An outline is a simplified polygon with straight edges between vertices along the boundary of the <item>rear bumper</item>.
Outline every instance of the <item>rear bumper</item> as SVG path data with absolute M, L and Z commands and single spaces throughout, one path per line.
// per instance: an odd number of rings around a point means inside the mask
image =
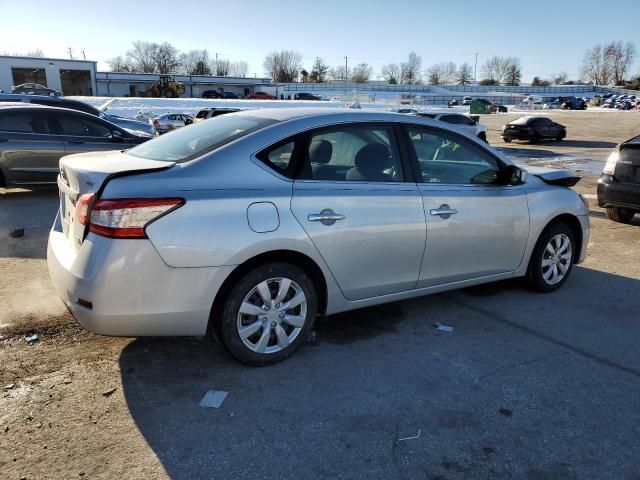
M 49 237 L 47 259 L 50 275 L 56 291 L 80 325 L 94 333 L 113 336 L 179 336 L 202 335 L 206 333 L 211 307 L 216 293 L 233 267 L 175 268 L 167 266 L 148 240 L 114 240 L 90 234 L 79 249 L 74 248 L 67 240 L 61 230 L 54 225 Z M 91 308 L 81 305 L 79 299 L 92 303 Z
M 640 184 L 622 183 L 617 181 L 611 176 L 603 174 L 598 181 L 597 190 L 598 206 L 602 208 L 609 207 L 618 207 L 635 209 L 640 210 Z

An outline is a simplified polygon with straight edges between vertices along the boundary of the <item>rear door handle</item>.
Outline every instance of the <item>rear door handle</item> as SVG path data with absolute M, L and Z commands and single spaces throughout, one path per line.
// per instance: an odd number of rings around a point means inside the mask
M 446 204 L 442 204 L 438 209 L 431 209 L 429 213 L 433 216 L 439 216 L 444 219 L 448 219 L 451 215 L 457 214 L 458 212 L 457 210 L 450 207 Z
M 337 221 L 347 218 L 343 214 L 336 213 L 329 209 L 324 209 L 320 213 L 312 214 L 308 214 L 308 221 L 317 222 L 321 222 L 325 225 L 331 225 Z
M 83 144 L 86 142 L 79 140 L 71 140 L 66 143 L 70 144 Z

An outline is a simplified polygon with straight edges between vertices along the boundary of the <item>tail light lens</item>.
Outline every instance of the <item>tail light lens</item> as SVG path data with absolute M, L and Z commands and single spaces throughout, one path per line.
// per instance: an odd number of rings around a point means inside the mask
M 91 210 L 89 231 L 99 235 L 111 238 L 118 238 L 139 239 L 146 238 L 145 227 L 167 213 L 179 207 L 185 203 L 184 199 L 178 198 L 155 198 L 153 199 L 124 199 L 102 200 L 96 201 Z
M 93 201 L 94 197 L 94 192 L 89 194 L 84 194 L 79 197 L 76 203 L 75 214 L 76 219 L 81 225 L 86 225 L 91 205 Z
M 615 168 L 617 163 L 619 159 L 619 151 L 616 150 L 612 152 L 608 158 L 604 168 L 603 171 L 604 174 L 613 176 L 615 172 Z

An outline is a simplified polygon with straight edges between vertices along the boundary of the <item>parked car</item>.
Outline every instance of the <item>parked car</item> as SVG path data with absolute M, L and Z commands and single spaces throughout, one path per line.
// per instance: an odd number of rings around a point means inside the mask
M 415 109 L 411 108 L 402 108 L 395 110 L 396 113 L 407 114 L 416 114 L 419 112 Z
M 105 111 L 116 99 L 107 102 L 99 107 L 95 107 L 87 103 L 62 97 L 51 97 L 38 95 L 16 94 L 0 94 L 0 102 L 14 102 L 18 101 L 28 103 L 72 109 L 90 114 L 115 124 L 135 135 L 142 134 L 146 134 L 151 136 L 155 135 L 155 130 L 153 126 L 145 122 L 124 118 L 106 113 Z
M 20 103 L 0 103 L 0 186 L 9 187 L 55 184 L 58 173 L 58 162 L 62 156 L 79 152 L 113 150 L 123 150 L 139 144 L 151 138 L 149 135 L 136 135 L 98 117 L 74 110 Z
M 52 89 L 40 84 L 34 83 L 27 83 L 15 86 L 12 86 L 12 93 L 23 93 L 25 94 L 36 95 L 57 96 L 61 94 L 58 90 Z
M 224 91 L 220 93 L 221 97 L 219 98 L 228 99 L 237 99 L 238 97 L 235 93 L 226 91 Z
M 320 99 L 321 98 L 317 96 L 310 93 L 303 92 L 299 92 L 299 93 L 294 94 L 294 100 L 308 100 L 319 101 Z
M 450 108 L 454 106 L 458 106 L 459 104 L 458 100 L 454 98 L 452 98 L 448 103 L 448 105 Z
M 508 107 L 493 102 L 490 108 L 491 113 L 508 113 Z
M 563 140 L 566 136 L 566 127 L 549 119 L 550 118 L 539 116 L 524 116 L 508 123 L 502 129 L 502 137 L 504 141 L 508 143 L 514 140 L 527 140 L 533 142 L 552 139 L 557 140 Z
M 47 261 L 55 289 L 81 326 L 100 334 L 121 336 L 214 335 L 236 359 L 255 366 L 282 361 L 305 343 L 317 315 L 334 313 L 507 278 L 526 277 L 533 288 L 543 292 L 558 290 L 568 279 L 574 264 L 584 261 L 589 238 L 588 207 L 570 187 L 579 179 L 569 172 L 531 167 L 528 173 L 489 145 L 443 122 L 386 112 L 305 108 L 243 111 L 199 123 L 126 151 L 69 156 L 61 159 L 60 209 L 49 237 Z
M 216 90 L 207 90 L 202 93 L 202 98 L 213 99 L 223 98 L 222 97 L 221 93 Z
M 598 181 L 597 190 L 598 205 L 602 208 L 606 208 L 607 217 L 615 222 L 629 223 L 636 213 L 640 213 L 640 136 L 637 136 L 618 145 L 609 157 Z
M 463 98 L 462 105 L 464 106 L 468 106 L 471 104 L 472 98 L 471 96 L 464 96 Z
M 561 102 L 561 108 L 564 110 L 587 110 L 587 103 L 581 98 L 572 97 Z
M 555 100 L 553 101 L 544 103 L 542 108 L 547 110 L 560 109 L 562 108 L 562 105 L 560 101 Z
M 221 115 L 242 111 L 238 108 L 224 107 L 216 107 L 214 108 L 204 108 L 198 111 L 194 119 L 194 122 L 198 122 Z
M 272 95 L 265 92 L 255 92 L 248 96 L 249 99 L 270 100 L 274 100 L 277 98 L 276 97 Z
M 425 118 L 429 118 L 447 123 L 453 125 L 486 142 L 487 138 L 486 136 L 488 129 L 485 125 L 478 123 L 468 115 L 460 113 L 449 113 L 445 112 L 441 113 L 433 112 L 428 113 L 418 113 L 417 115 Z
M 194 123 L 194 117 L 188 114 L 168 113 L 150 119 L 149 122 L 155 129 L 158 134 L 162 134 Z

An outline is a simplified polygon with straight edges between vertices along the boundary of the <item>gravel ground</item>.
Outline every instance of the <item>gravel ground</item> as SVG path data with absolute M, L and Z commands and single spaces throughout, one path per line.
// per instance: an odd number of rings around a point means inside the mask
M 631 226 L 608 222 L 602 210 L 592 205 L 592 233 L 588 257 L 560 291 L 546 295 L 531 293 L 517 281 L 501 282 L 333 316 L 317 322 L 317 338 L 285 363 L 265 368 L 249 368 L 234 362 L 217 345 L 202 339 L 128 339 L 100 337 L 80 329 L 58 301 L 49 284 L 45 260 L 46 232 L 56 207 L 56 192 L 0 191 L 0 479 L 139 478 L 384 478 L 467 479 L 471 478 L 576 479 L 640 479 L 640 357 L 636 354 L 640 333 L 640 264 L 637 260 L 640 217 Z M 529 163 L 554 160 L 563 155 L 577 159 L 578 168 L 590 162 L 601 167 L 613 144 L 640 132 L 640 115 L 560 112 L 553 117 L 570 128 L 566 142 L 533 145 L 501 143 L 496 136 L 508 115 L 484 117 L 490 129 L 489 140 Z M 230 392 L 220 409 L 199 408 L 197 404 L 210 388 Z M 588 174 L 576 188 L 583 193 L 594 193 L 596 177 Z M 433 329 L 435 321 L 454 326 L 452 334 Z M 9 231 L 25 226 L 24 238 L 10 238 Z M 31 345 L 24 338 L 33 332 L 40 338 Z

